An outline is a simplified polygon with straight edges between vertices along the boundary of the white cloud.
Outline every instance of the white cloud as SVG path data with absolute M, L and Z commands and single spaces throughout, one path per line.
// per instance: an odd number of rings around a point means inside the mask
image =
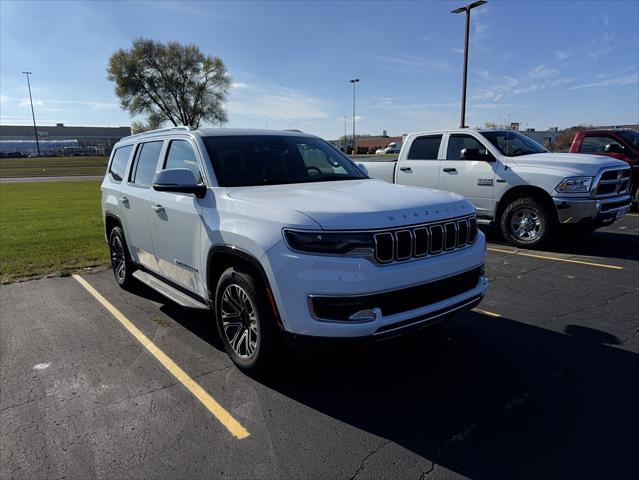
M 388 51 L 378 54 L 366 54 L 364 57 L 375 62 L 380 66 L 393 71 L 405 73 L 418 69 L 432 69 L 448 71 L 452 68 L 451 64 L 447 61 L 443 61 L 409 54 L 395 51 Z
M 231 84 L 231 88 L 236 89 L 244 89 L 248 88 L 248 85 L 244 83 L 238 82 L 234 82 Z
M 0 104 L 3 104 L 8 102 L 9 100 L 10 102 L 10 97 L 9 97 L 5 95 L 0 95 Z
M 329 117 L 329 105 L 327 101 L 289 88 L 272 86 L 274 87 L 245 89 L 232 94 L 227 106 L 229 113 L 233 115 L 244 115 L 262 119 L 281 120 L 306 120 L 321 119 Z
M 541 64 L 531 69 L 528 73 L 529 77 L 537 79 L 543 79 L 558 76 L 560 72 L 556 69 L 550 68 L 543 64 Z
M 30 99 L 27 97 L 21 99 L 18 105 L 20 107 L 30 106 L 31 104 Z M 43 102 L 42 101 L 37 99 L 33 99 L 33 103 L 34 107 L 39 106 L 37 107 L 43 106 Z
M 600 87 L 619 86 L 637 84 L 639 83 L 639 73 L 635 73 L 633 74 L 614 77 L 599 81 L 572 87 L 571 90 L 573 90 L 585 88 Z
M 566 60 L 570 55 L 570 52 L 567 50 L 557 50 L 553 53 L 555 53 L 555 57 L 560 61 Z
M 508 60 L 514 56 L 514 52 L 509 52 L 505 54 L 504 55 L 502 58 L 503 61 L 507 61 Z

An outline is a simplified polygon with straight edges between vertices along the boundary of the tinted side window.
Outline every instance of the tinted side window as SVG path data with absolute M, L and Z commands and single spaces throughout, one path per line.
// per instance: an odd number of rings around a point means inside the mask
M 190 142 L 183 140 L 173 140 L 170 144 L 164 167 L 164 169 L 181 168 L 186 168 L 192 171 L 198 183 L 202 182 L 202 176 L 198 164 L 195 152 Z
M 154 142 L 149 142 L 141 144 L 138 149 L 137 159 L 131 173 L 131 182 L 138 185 L 146 186 L 150 186 L 156 171 L 157 165 L 163 142 L 161 141 Z
M 583 140 L 580 150 L 581 153 L 601 153 L 605 151 L 606 145 L 611 144 L 617 145 L 621 146 L 621 144 L 610 137 L 602 136 L 586 136 Z
M 109 170 L 109 172 L 114 180 L 121 181 L 124 176 L 129 157 L 132 150 L 132 145 L 129 146 L 121 147 L 115 150 L 111 163 Z
M 439 134 L 438 136 L 420 137 L 415 139 L 412 143 L 407 159 L 412 160 L 435 160 L 438 158 L 438 154 L 442 138 Z
M 463 149 L 477 149 L 481 151 L 487 151 L 484 145 L 472 136 L 466 135 L 450 135 L 448 145 L 446 159 L 449 160 L 459 160 L 461 151 Z

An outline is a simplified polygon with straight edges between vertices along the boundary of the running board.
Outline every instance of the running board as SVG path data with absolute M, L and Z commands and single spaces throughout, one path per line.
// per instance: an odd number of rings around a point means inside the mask
M 181 306 L 187 308 L 204 310 L 210 308 L 206 304 L 184 293 L 154 276 L 141 270 L 137 270 L 131 275 L 135 278 L 149 287 Z

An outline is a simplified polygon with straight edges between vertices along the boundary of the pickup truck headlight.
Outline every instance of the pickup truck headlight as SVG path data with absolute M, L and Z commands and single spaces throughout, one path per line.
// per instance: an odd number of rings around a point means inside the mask
M 360 253 L 372 254 L 374 247 L 372 235 L 367 233 L 329 232 L 316 231 L 316 232 L 288 230 L 284 230 L 284 237 L 287 244 L 292 250 L 312 253 L 333 254 Z
M 561 193 L 586 193 L 590 191 L 592 185 L 593 177 L 569 177 L 562 180 L 562 182 L 557 185 L 555 189 Z

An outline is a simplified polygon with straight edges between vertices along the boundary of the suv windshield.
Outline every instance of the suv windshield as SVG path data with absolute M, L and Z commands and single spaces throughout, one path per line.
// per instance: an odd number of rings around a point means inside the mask
M 311 137 L 276 135 L 241 135 L 237 136 L 210 136 L 203 139 L 220 186 L 230 187 L 281 184 L 360 179 L 367 178 L 353 162 L 323 140 Z
M 507 130 L 502 131 L 489 131 L 480 133 L 493 144 L 503 155 L 511 157 L 548 152 L 545 148 L 530 138 L 517 131 Z
M 639 132 L 632 130 L 625 130 L 627 131 L 622 131 L 618 132 L 618 135 L 627 141 L 633 148 L 638 149 L 639 149 Z

